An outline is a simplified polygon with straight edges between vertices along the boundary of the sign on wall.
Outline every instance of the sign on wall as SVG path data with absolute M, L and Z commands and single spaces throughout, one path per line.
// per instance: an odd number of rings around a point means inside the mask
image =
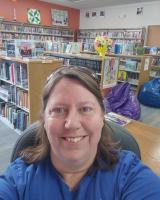
M 51 9 L 52 20 L 52 24 L 55 25 L 64 26 L 68 26 L 68 11 L 61 10 Z
M 27 13 L 28 17 L 28 22 L 31 24 L 40 24 L 41 23 L 40 12 L 39 10 L 30 8 L 30 10 L 29 8 Z

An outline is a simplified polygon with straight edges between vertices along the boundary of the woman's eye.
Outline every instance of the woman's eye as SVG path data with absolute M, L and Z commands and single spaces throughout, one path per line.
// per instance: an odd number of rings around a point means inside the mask
M 66 109 L 62 107 L 55 107 L 57 108 L 52 108 L 54 109 L 50 110 L 49 114 L 54 115 L 55 115 L 58 114 L 56 115 L 60 114 L 64 114 L 66 111 Z
M 55 108 L 55 112 L 58 113 L 64 113 L 65 111 L 65 109 L 63 108 Z
M 80 110 L 85 113 L 91 112 L 93 110 L 92 107 L 82 107 Z

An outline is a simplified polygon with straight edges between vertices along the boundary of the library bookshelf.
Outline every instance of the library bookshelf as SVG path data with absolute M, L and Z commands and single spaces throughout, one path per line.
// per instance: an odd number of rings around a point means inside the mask
M 40 106 L 40 97 L 44 83 L 47 78 L 55 68 L 61 66 L 62 62 L 56 59 L 47 59 L 49 60 L 41 59 L 26 59 L 5 57 L 1 56 L 0 59 L 0 115 L 0 119 L 7 123 L 11 127 L 15 129 L 20 132 L 27 128 L 28 125 L 38 120 L 39 116 Z
M 1 48 L 5 50 L 8 41 L 17 39 L 22 40 L 29 40 L 43 42 L 49 41 L 66 42 L 73 42 L 75 39 L 75 34 L 73 30 L 67 27 L 51 26 L 34 25 L 26 23 L 11 21 L 1 20 L 0 23 L 0 38 L 2 42 L 1 44 Z
M 118 83 L 126 81 L 129 83 L 130 83 L 132 90 L 138 93 L 141 87 L 145 82 L 149 80 L 150 66 L 151 62 L 151 58 L 150 56 L 128 55 L 114 55 L 118 57 L 119 57 L 119 67 L 117 77 L 117 81 Z
M 83 51 L 90 52 L 95 52 L 94 43 L 94 41 L 97 35 L 108 35 L 108 37 L 112 39 L 114 43 L 118 43 L 122 44 L 123 47 L 129 48 L 134 46 L 135 44 L 143 46 L 144 44 L 146 33 L 146 29 L 145 27 L 141 27 L 139 28 L 127 28 L 129 29 L 122 28 L 108 29 L 110 28 L 98 29 L 82 29 L 78 30 L 77 35 L 77 41 L 83 43 Z
M 150 67 L 151 63 L 151 56 L 147 56 L 131 55 L 111 54 L 107 54 L 105 58 L 103 59 L 100 57 L 91 53 L 72 54 L 60 53 L 50 51 L 46 51 L 43 55 L 49 55 L 49 56 L 58 58 L 63 60 L 63 63 L 66 64 L 80 66 L 86 67 L 91 69 L 98 75 L 102 91 L 104 88 L 104 84 L 105 82 L 107 88 L 112 87 L 116 84 L 122 82 L 126 81 L 130 83 L 131 87 L 131 89 L 138 93 L 140 88 L 145 82 L 149 80 Z M 104 67 L 104 60 L 108 58 L 114 58 L 116 66 L 118 63 L 118 71 L 116 77 L 114 75 L 114 81 L 112 77 L 111 76 L 110 83 L 106 75 L 107 74 L 106 69 L 108 69 L 109 65 L 105 66 L 105 70 Z
M 100 82 L 101 76 L 101 72 L 102 60 L 99 56 L 90 54 L 85 54 L 79 53 L 75 54 L 69 53 L 61 53 L 50 51 L 46 51 L 45 53 L 44 51 L 44 56 L 46 55 L 52 57 L 57 58 L 61 60 L 62 60 L 64 65 L 72 65 L 81 67 L 85 67 L 90 69 L 94 71 L 96 74 Z

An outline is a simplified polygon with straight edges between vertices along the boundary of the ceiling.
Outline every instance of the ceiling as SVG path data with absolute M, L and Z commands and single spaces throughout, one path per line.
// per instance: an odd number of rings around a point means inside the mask
M 89 9 L 93 8 L 107 6 L 111 6 L 127 4 L 131 4 L 144 2 L 148 2 L 157 1 L 155 0 L 39 0 L 42 1 L 47 2 L 55 4 L 63 5 L 69 7 L 80 9 L 91 8 Z

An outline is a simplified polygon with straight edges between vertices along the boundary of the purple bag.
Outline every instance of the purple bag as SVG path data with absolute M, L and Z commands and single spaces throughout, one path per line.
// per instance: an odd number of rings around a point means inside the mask
M 104 98 L 104 103 L 106 112 L 114 112 L 130 118 L 133 119 L 139 119 L 140 117 L 141 110 L 140 108 L 140 104 L 137 98 L 137 97 L 131 89 L 130 87 L 131 87 L 129 83 L 128 82 L 125 82 L 118 84 L 112 88 L 112 89 Z

